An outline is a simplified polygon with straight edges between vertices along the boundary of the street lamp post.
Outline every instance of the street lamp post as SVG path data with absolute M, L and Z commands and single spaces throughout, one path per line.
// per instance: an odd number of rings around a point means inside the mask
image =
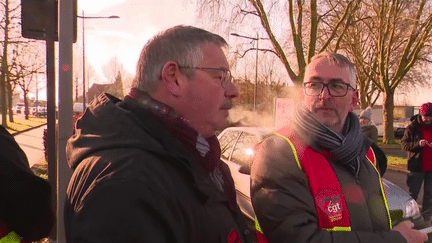
M 254 110 L 256 110 L 257 102 L 257 92 L 258 74 L 258 53 L 259 49 L 258 42 L 259 44 L 259 39 L 267 39 L 265 38 L 260 38 L 258 34 L 258 32 L 256 38 L 237 34 L 238 33 L 231 33 L 232 36 L 234 36 L 249 39 L 256 41 L 256 59 L 255 76 L 254 94 Z
M 85 19 L 97 19 L 116 18 L 121 18 L 118 16 L 113 15 L 111 16 L 105 16 L 101 17 L 93 16 L 86 16 L 84 15 L 84 11 L 82 11 L 82 16 L 77 16 L 77 17 L 82 19 L 82 66 L 83 64 L 82 71 L 82 81 L 83 79 L 82 86 L 83 108 L 83 113 L 86 107 L 86 88 L 85 90 L 86 85 L 86 81 L 85 74 L 86 74 L 85 67 L 85 25 Z

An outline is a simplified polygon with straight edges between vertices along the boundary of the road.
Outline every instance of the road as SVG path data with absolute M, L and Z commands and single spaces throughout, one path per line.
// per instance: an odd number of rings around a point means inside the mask
M 30 166 L 31 167 L 40 160 L 44 156 L 43 137 L 43 130 L 47 127 L 46 125 L 35 129 L 15 135 L 14 137 L 17 142 L 26 154 L 29 162 Z

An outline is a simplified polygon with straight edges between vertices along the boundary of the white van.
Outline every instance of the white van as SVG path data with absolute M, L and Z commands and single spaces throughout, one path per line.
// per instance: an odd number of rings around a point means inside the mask
M 83 113 L 83 103 L 77 102 L 75 104 L 74 102 L 73 109 L 73 113 Z M 86 107 L 88 107 L 88 104 L 86 104 Z

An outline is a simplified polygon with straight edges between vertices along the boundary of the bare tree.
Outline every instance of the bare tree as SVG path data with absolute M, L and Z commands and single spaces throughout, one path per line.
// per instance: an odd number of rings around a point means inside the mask
M 120 63 L 117 57 L 112 57 L 103 67 L 103 72 L 105 76 L 109 81 L 110 83 L 114 83 L 116 80 L 119 74 L 120 74 L 120 77 L 125 76 L 125 71 L 123 66 L 124 65 Z
M 26 44 L 22 44 L 16 47 L 15 54 L 15 61 L 13 64 L 12 76 L 15 77 L 15 82 L 21 89 L 23 93 L 25 108 L 25 119 L 29 119 L 29 107 L 28 96 L 29 92 L 35 85 L 35 81 L 38 73 L 43 73 L 45 62 L 42 62 L 43 58 L 37 48 L 37 43 L 28 43 Z
M 4 12 L 4 16 L 0 22 L 3 33 L 2 48 L 2 55 L 0 83 L 0 92 L 1 100 L 0 100 L 2 116 L 2 125 L 7 127 L 7 111 L 9 108 L 9 121 L 13 123 L 12 101 L 15 88 L 19 83 L 18 81 L 28 75 L 32 75 L 36 72 L 42 72 L 40 70 L 44 63 L 40 58 L 34 59 L 32 57 L 36 52 L 39 57 L 42 54 L 41 49 L 41 42 L 30 40 L 26 40 L 21 37 L 20 26 L 20 5 L 18 0 L 6 0 L 1 2 L 0 1 L 0 6 L 4 8 L 0 11 Z M 34 63 L 30 65 L 28 60 L 32 60 Z M 34 68 L 39 65 L 39 68 L 35 69 Z M 31 46 L 30 49 L 26 47 Z M 25 70 L 28 68 L 32 70 Z M 28 114 L 28 107 L 26 110 Z
M 116 78 L 114 82 L 109 89 L 108 92 L 109 93 L 117 97 L 122 99 L 124 96 L 123 90 L 123 86 L 122 75 L 120 71 L 119 71 Z
M 357 83 L 360 93 L 360 107 L 363 109 L 369 106 L 373 106 L 378 99 L 380 94 L 384 92 L 383 86 L 379 84 L 379 60 L 381 49 L 379 48 L 380 34 L 378 30 L 380 27 L 380 2 L 374 1 L 362 1 L 360 8 L 354 16 L 349 29 L 345 35 L 341 48 L 347 52 L 355 64 L 357 69 L 358 77 Z M 423 86 L 427 85 L 426 81 L 428 76 L 423 67 L 421 57 L 419 60 L 406 75 L 400 83 L 400 88 L 411 91 L 413 86 Z M 403 49 L 409 32 L 406 31 L 408 24 L 404 21 L 391 25 L 397 35 L 393 38 L 394 46 L 392 49 L 393 56 L 402 55 Z M 404 6 L 407 10 L 402 14 L 409 18 L 409 13 L 413 15 L 418 7 L 413 4 L 409 4 L 406 0 Z M 396 67 L 400 61 L 396 58 L 389 58 L 387 67 Z M 426 46 L 423 48 L 430 48 Z
M 88 60 L 86 58 L 85 65 L 85 72 L 83 72 L 83 65 L 82 46 L 74 45 L 73 55 L 74 55 L 73 61 L 74 71 L 74 88 L 75 98 L 75 102 L 82 102 L 83 86 L 83 80 L 85 80 L 85 85 L 86 90 L 90 89 L 90 83 L 99 83 L 100 77 L 95 70 Z M 85 78 L 82 77 L 85 73 Z
M 0 22 L 1 26 L 1 30 L 3 33 L 2 48 L 1 55 L 2 59 L 1 64 L 0 87 L 0 102 L 2 117 L 2 125 L 7 128 L 7 94 L 6 90 L 9 77 L 9 69 L 8 67 L 9 63 L 8 59 L 9 53 L 9 45 L 15 41 L 16 41 L 18 37 L 16 33 L 16 29 L 18 28 L 19 10 L 19 5 L 13 3 L 13 1 L 7 0 L 0 2 L 0 6 L 4 9 L 1 10 L 4 14 Z
M 384 0 L 376 1 L 363 1 L 362 10 L 368 14 L 359 19 L 357 30 L 367 36 L 368 41 L 364 41 L 359 35 L 348 36 L 354 41 L 349 41 L 352 56 L 355 60 L 361 79 L 360 90 L 367 95 L 375 91 L 382 93 L 383 99 L 384 143 L 394 143 L 393 120 L 394 98 L 397 88 L 419 85 L 424 85 L 424 70 L 420 70 L 426 61 L 430 52 L 432 21 L 432 7 L 426 0 L 416 1 L 388 1 Z M 367 96 L 361 100 L 366 104 L 371 101 L 371 96 Z M 366 42 L 365 46 L 361 46 L 360 42 Z
M 284 2 L 268 0 L 269 1 L 255 0 L 240 0 L 230 3 L 218 0 L 200 0 L 201 18 L 208 18 L 209 14 L 214 19 L 213 26 L 218 29 L 225 29 L 229 31 L 240 28 L 250 30 L 251 22 L 255 26 L 259 26 L 256 31 L 264 32 L 271 45 L 268 51 L 274 53 L 283 64 L 290 78 L 294 84 L 301 84 L 303 78 L 306 65 L 315 54 L 329 49 L 330 43 L 335 41 L 339 43 L 343 33 L 348 29 L 350 17 L 357 10 L 360 0 L 337 1 L 335 5 L 329 5 L 327 1 L 311 1 L 299 0 L 295 1 L 289 0 Z M 340 16 L 334 13 L 337 9 L 343 9 L 344 13 Z M 231 15 L 227 14 L 227 9 L 233 11 Z M 332 51 L 337 51 L 338 46 L 336 45 Z M 285 8 L 285 12 L 280 10 Z M 320 9 L 316 8 L 319 4 Z

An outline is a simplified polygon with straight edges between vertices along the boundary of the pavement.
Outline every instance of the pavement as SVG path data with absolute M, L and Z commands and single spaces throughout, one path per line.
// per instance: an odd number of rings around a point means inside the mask
M 25 132 L 18 133 L 14 134 L 15 141 L 18 143 L 26 155 L 30 166 L 31 167 L 36 164 L 44 161 L 44 149 L 43 142 L 44 144 L 43 136 L 43 132 L 47 125 L 39 126 L 32 128 L 34 129 L 29 129 Z

